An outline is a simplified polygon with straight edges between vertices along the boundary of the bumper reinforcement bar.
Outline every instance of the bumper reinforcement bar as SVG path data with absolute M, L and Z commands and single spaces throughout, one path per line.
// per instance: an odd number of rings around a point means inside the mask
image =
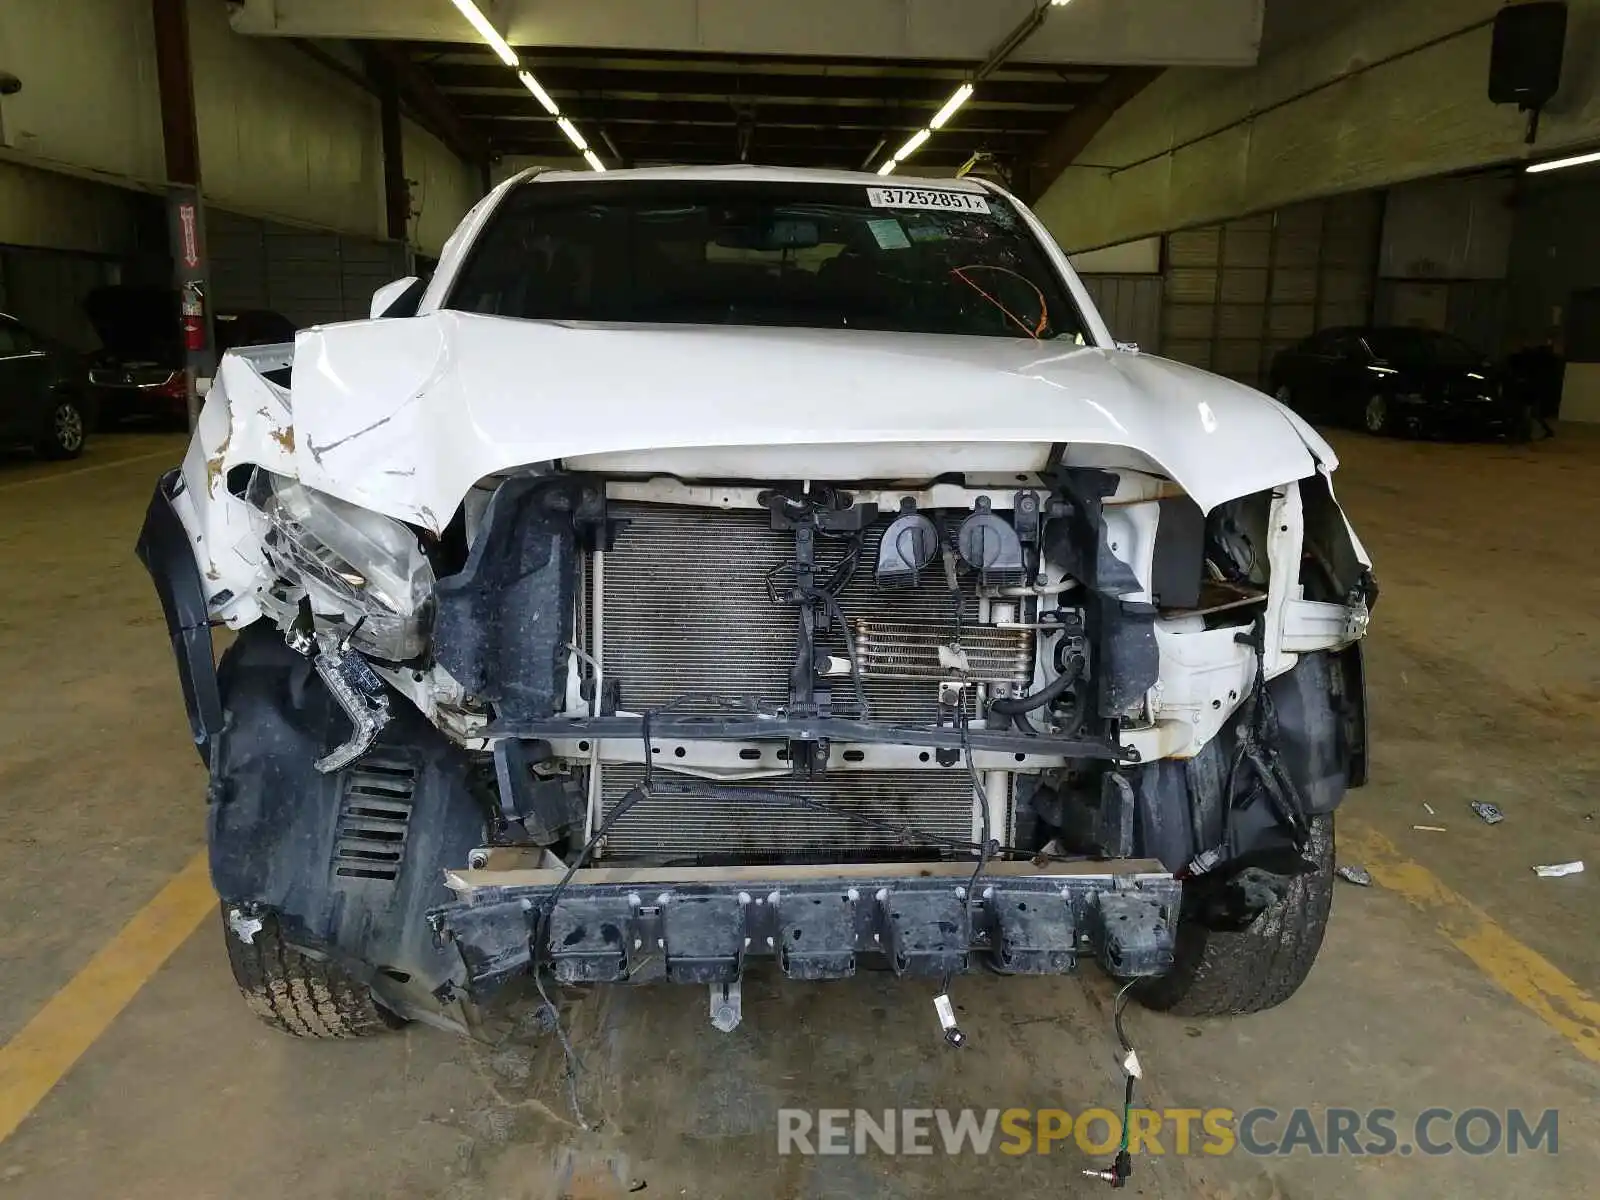
M 649 871 L 603 868 L 580 872 L 561 893 L 554 918 L 543 920 L 563 871 L 471 871 L 452 875 L 451 883 L 468 897 L 428 914 L 436 936 L 453 941 L 462 954 L 473 993 L 480 996 L 534 965 L 532 939 L 541 927 L 549 930 L 539 957 L 562 982 L 719 984 L 737 982 L 750 959 L 774 958 L 788 979 L 823 980 L 851 977 L 863 957 L 886 963 L 897 975 L 936 977 L 969 971 L 980 954 L 1004 974 L 1066 974 L 1089 956 L 1115 977 L 1155 975 L 1170 969 L 1181 885 L 1156 864 L 1125 861 L 1072 865 L 1086 870 L 1042 870 L 1029 863 L 998 863 L 980 879 L 969 909 L 966 889 L 973 867 L 959 862 L 834 868 L 825 877 L 779 868 L 741 868 L 723 872 Z

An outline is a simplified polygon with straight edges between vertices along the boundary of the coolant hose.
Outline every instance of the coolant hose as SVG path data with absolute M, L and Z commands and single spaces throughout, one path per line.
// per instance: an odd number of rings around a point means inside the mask
M 1059 698 L 1076 682 L 1084 666 L 1082 656 L 1075 655 L 1066 663 L 1066 669 L 1055 679 L 1033 694 L 1019 697 L 993 699 L 988 704 L 988 710 L 1003 716 L 1013 716 L 1037 710 Z

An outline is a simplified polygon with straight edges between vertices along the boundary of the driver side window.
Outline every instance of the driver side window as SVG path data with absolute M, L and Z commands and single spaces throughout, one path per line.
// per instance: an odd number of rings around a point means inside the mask
M 1339 337 L 1337 353 L 1342 360 L 1364 363 L 1369 360 L 1372 356 L 1362 337 L 1354 333 L 1350 333 Z

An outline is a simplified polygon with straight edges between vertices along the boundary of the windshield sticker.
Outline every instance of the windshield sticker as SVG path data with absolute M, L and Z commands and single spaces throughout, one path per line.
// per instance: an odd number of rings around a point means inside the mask
M 899 221 L 894 218 L 867 220 L 867 225 L 881 250 L 897 250 L 910 248 L 911 243 Z
M 870 206 L 881 208 L 899 208 L 988 214 L 991 210 L 987 201 L 982 195 L 960 191 L 920 188 L 870 187 L 866 189 Z

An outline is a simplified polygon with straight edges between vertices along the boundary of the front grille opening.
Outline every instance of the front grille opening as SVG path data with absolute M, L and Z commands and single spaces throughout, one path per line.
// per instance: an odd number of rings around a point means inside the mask
M 695 865 L 921 860 L 964 856 L 966 852 L 945 843 L 973 841 L 975 795 L 967 770 L 901 770 L 830 772 L 812 780 L 787 776 L 720 785 L 730 794 L 713 796 L 665 792 L 645 798 L 622 815 L 607 836 L 602 856 L 618 861 Z M 643 783 L 642 765 L 612 764 L 601 767 L 602 820 L 632 787 Z M 830 805 L 844 811 L 827 812 L 765 799 L 741 800 L 736 794 L 742 786 L 789 794 Z M 911 828 L 905 839 L 886 825 Z M 853 819 L 846 813 L 855 813 L 876 823 Z
M 403 862 L 417 779 L 416 765 L 396 758 L 368 758 L 344 773 L 332 872 L 336 877 L 393 883 Z

